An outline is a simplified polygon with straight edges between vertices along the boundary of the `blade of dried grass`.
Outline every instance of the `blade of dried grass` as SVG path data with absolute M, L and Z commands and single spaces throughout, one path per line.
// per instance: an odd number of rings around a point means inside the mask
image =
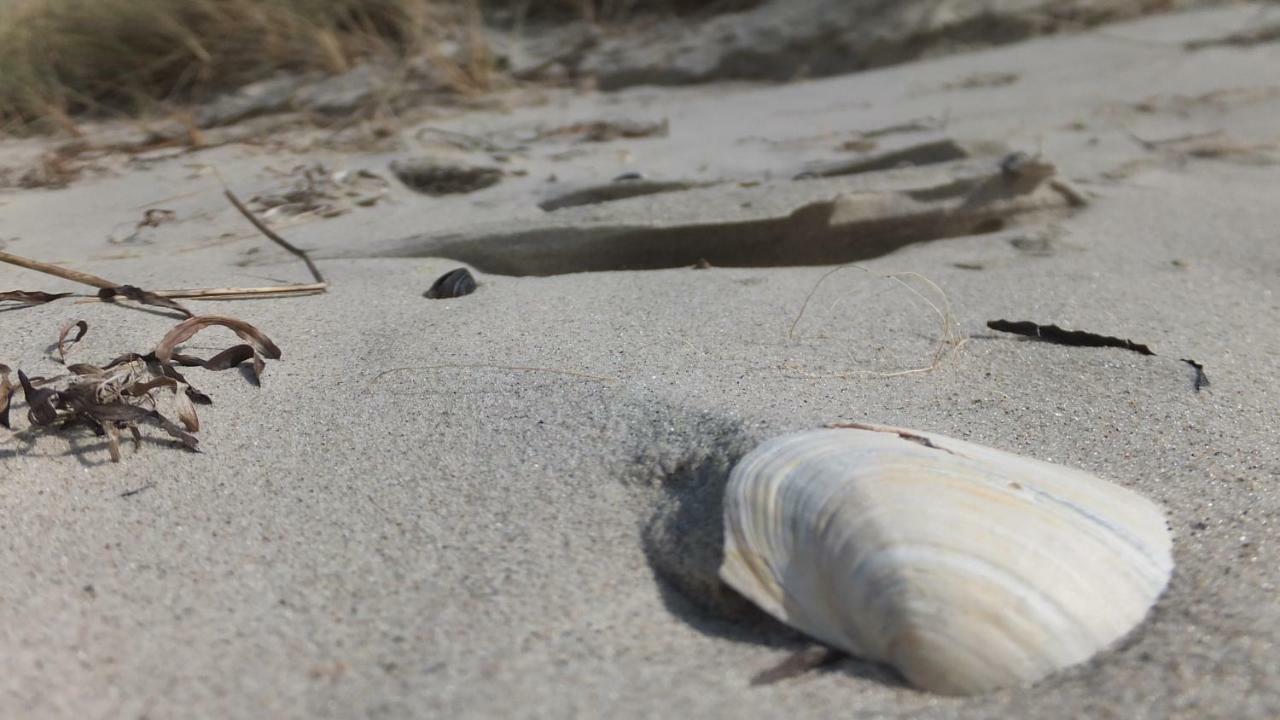
M 252 366 L 253 372 L 252 381 L 254 385 L 260 386 L 262 375 L 265 369 L 265 362 L 259 354 L 255 351 L 252 356 Z
M 99 288 L 99 300 L 108 300 L 117 295 L 148 304 L 164 306 L 180 311 L 189 317 L 193 314 L 177 303 L 167 304 L 164 299 L 202 298 L 209 299 L 240 299 L 282 297 L 326 293 L 328 285 L 305 252 L 288 243 L 264 225 L 228 190 L 227 194 L 242 212 L 268 237 L 303 259 L 318 282 L 312 283 L 262 287 L 173 289 L 151 292 L 86 273 L 0 251 L 0 261 Z M 74 294 L 14 290 L 0 293 L 0 301 L 8 300 L 34 305 L 53 301 Z
M 9 418 L 10 402 L 12 396 L 14 392 L 14 388 L 9 378 L 10 369 L 7 365 L 0 363 L 0 425 L 8 429 L 12 429 Z
M 60 329 L 57 345 L 57 349 L 60 361 L 65 365 L 65 355 L 68 347 L 77 343 L 82 339 L 87 332 L 88 328 L 87 322 L 83 320 L 67 321 Z M 72 328 L 77 328 L 78 332 L 74 338 L 68 340 L 67 336 Z
M 328 283 L 308 283 L 275 286 L 177 289 L 155 290 L 152 295 L 172 299 L 197 299 L 214 301 L 223 300 L 268 299 L 305 296 L 326 293 Z M 82 302 L 102 301 L 96 297 Z
M 113 423 L 106 423 L 101 426 L 104 433 L 108 441 L 108 446 L 111 458 L 113 462 L 120 462 L 121 458 L 121 454 L 119 444 L 119 430 Z
M 205 328 L 213 326 L 222 326 L 230 329 L 264 355 L 271 359 L 279 359 L 281 355 L 279 348 L 261 331 L 245 321 L 225 316 L 194 316 L 171 329 L 162 339 L 154 351 L 155 356 L 161 363 L 169 363 L 177 345 L 189 339 Z
M 174 402 L 178 419 L 189 432 L 197 432 L 200 427 L 200 423 L 196 409 L 190 397 L 184 392 L 180 392 L 175 388 Z
M 157 411 L 152 410 L 149 415 L 150 419 L 156 421 L 160 426 L 164 430 L 172 437 L 178 440 L 188 449 L 194 452 L 199 452 L 198 445 L 198 439 L 186 432 L 179 426 Z
M 836 273 L 850 268 L 862 270 L 862 272 L 871 272 L 860 265 L 852 264 L 849 264 L 836 267 L 823 274 L 814 284 L 805 298 L 799 311 L 790 326 L 788 332 L 788 340 L 794 340 L 796 328 L 804 316 L 813 297 L 827 278 Z
M 258 287 L 243 287 L 176 289 L 155 291 L 155 295 L 168 298 L 181 299 L 228 300 L 247 299 L 263 299 L 275 297 L 288 297 L 323 293 L 327 291 L 327 283 L 318 283 L 298 284 Z
M 13 301 L 29 305 L 34 305 L 47 303 L 58 299 L 72 295 L 74 293 L 49 293 L 38 291 L 23 291 L 17 290 L 15 291 L 0 292 L 0 301 Z
M 172 357 L 172 362 L 185 367 L 200 367 L 213 371 L 223 371 L 237 366 L 244 361 L 252 358 L 255 352 L 252 346 L 244 344 L 238 344 L 218 353 L 207 360 L 194 356 L 175 353 Z

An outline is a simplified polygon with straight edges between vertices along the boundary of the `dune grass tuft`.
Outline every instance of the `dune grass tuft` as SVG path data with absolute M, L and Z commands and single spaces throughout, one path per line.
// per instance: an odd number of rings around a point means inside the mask
M 72 117 L 85 113 L 137 115 L 173 102 L 199 101 L 215 93 L 267 77 L 279 71 L 338 73 L 369 57 L 401 59 L 417 53 L 439 59 L 434 46 L 449 38 L 473 44 L 482 15 L 526 16 L 554 22 L 562 19 L 617 20 L 634 13 L 650 11 L 678 13 L 701 9 L 713 11 L 742 6 L 745 0 L 0 0 L 0 130 L 76 130 Z
M 423 0 L 7 0 L 0 0 L 0 126 L 55 122 L 86 111 L 118 111 L 132 114 L 169 100 L 199 100 L 208 94 L 263 78 L 278 70 L 340 72 L 369 55 L 402 55 L 419 50 L 428 38 L 436 37 L 460 16 L 453 10 L 464 3 Z

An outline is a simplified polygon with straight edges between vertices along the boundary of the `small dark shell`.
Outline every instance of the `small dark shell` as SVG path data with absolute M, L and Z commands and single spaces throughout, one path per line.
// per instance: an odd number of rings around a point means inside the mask
M 474 278 L 466 268 L 458 268 L 444 274 L 438 278 L 429 290 L 424 293 L 424 297 L 435 299 L 445 299 L 458 297 L 470 294 L 476 290 L 477 284 Z

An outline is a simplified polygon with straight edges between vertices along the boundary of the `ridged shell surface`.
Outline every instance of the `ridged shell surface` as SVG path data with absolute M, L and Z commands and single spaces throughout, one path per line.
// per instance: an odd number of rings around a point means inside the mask
M 946 694 L 971 694 L 1035 681 L 1059 669 L 1082 662 L 1118 640 L 1139 623 L 1166 586 L 1172 570 L 1171 539 L 1162 509 L 1138 494 L 1084 472 L 929 433 L 881 426 L 853 425 L 797 433 L 769 440 L 744 457 L 733 469 L 725 495 L 725 558 L 719 574 L 729 585 L 781 621 L 825 643 L 862 658 L 889 663 L 918 688 Z

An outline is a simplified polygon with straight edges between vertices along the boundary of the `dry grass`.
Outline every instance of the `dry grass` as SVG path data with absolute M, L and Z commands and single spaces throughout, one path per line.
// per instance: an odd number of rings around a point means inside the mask
M 803 369 L 797 361 L 789 361 L 783 365 L 785 370 L 796 372 L 796 377 L 834 379 L 849 379 L 858 377 L 890 378 L 932 372 L 939 368 L 947 356 L 959 350 L 968 340 L 961 331 L 948 297 L 943 289 L 927 277 L 912 271 L 883 274 L 880 279 L 891 281 L 908 292 L 930 309 L 937 316 L 939 324 L 938 334 L 929 363 L 904 369 L 885 370 L 857 368 L 835 373 L 813 373 Z M 800 339 L 797 328 L 804 317 L 815 295 L 826 280 L 844 270 L 853 269 L 868 274 L 873 274 L 866 268 L 855 263 L 836 267 L 821 275 L 805 298 L 798 313 L 790 325 L 787 336 L 791 342 Z
M 464 3 L 423 0 L 10 0 L 0 3 L 0 124 L 69 125 L 69 116 L 89 110 L 137 113 L 171 100 L 199 100 L 217 91 L 261 79 L 279 70 L 341 72 L 365 57 L 380 55 L 404 57 L 457 26 L 460 13 L 449 11 Z
M 682 12 L 697 8 L 711 10 L 739 8 L 744 0 L 313 0 L 0 0 L 0 129 L 77 132 L 72 118 L 83 113 L 135 115 L 161 109 L 175 102 L 200 101 L 214 93 L 268 77 L 280 70 L 337 74 L 366 58 L 402 59 L 421 56 L 435 62 L 455 62 L 465 67 L 485 58 L 478 28 L 482 17 L 611 20 L 642 11 Z M 446 58 L 439 48 L 446 39 L 465 47 L 461 57 Z
M 624 20 L 643 13 L 661 13 L 687 15 L 734 11 L 746 9 L 757 5 L 762 0 L 504 0 L 487 4 L 501 7 L 521 19 L 585 18 L 590 21 L 610 22 Z

